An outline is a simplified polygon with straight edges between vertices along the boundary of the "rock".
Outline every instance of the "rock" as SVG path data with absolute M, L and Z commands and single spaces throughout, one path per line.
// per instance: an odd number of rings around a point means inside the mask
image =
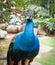
M 17 26 L 18 28 L 18 32 L 20 32 L 24 30 L 25 26 L 25 24 L 24 24 Z
M 47 34 L 43 29 L 39 29 L 37 32 L 38 35 L 42 35 L 46 36 Z
M 47 34 L 43 29 L 40 24 L 37 29 L 37 33 L 38 35 L 42 35 L 46 36 Z
M 3 54 L 1 57 L 0 55 L 0 60 L 6 60 L 7 58 L 7 53 Z
M 6 24 L 0 24 L 0 29 L 5 30 L 6 30 Z
M 24 30 L 25 24 L 21 24 L 23 25 L 8 25 L 7 29 L 6 29 L 8 33 L 16 33 L 20 32 Z
M 7 29 L 6 29 L 8 33 L 17 33 L 18 31 L 17 26 L 15 25 L 8 25 Z
M 26 26 L 25 22 L 22 27 L 24 31 L 25 27 L 25 24 Z
M 34 28 L 34 32 L 36 36 L 37 34 L 37 28 Z
M 7 31 L 1 30 L 0 28 L 0 38 L 5 38 L 7 34 Z
M 37 34 L 40 35 L 47 35 L 47 33 L 42 29 L 34 28 L 34 32 L 36 36 Z
M 21 25 L 17 26 L 18 30 L 18 32 L 19 32 L 23 31 L 23 27 L 24 26 Z

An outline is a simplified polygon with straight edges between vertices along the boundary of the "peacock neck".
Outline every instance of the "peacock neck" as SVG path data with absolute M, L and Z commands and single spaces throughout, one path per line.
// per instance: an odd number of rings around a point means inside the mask
M 26 25 L 24 32 L 25 38 L 30 40 L 31 39 L 32 40 L 34 36 L 34 24 L 31 20 L 30 22 L 27 22 Z

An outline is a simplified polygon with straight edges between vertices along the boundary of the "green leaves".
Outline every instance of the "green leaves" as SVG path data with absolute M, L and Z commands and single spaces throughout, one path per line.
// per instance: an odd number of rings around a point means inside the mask
M 35 28 L 36 27 L 38 27 L 38 25 L 42 25 L 41 26 L 46 32 L 51 33 L 51 31 L 53 35 L 55 32 L 55 18 L 44 18 L 46 19 L 42 18 L 36 18 L 38 19 L 34 19 Z
M 55 32 L 55 22 L 53 22 L 53 19 L 52 21 L 50 17 L 49 20 L 50 21 L 45 21 L 43 26 L 44 30 L 48 32 L 49 33 L 50 33 L 54 34 Z
M 37 14 L 38 18 L 39 17 L 47 18 L 51 16 L 50 15 L 47 10 L 47 9 L 41 7 L 41 8 Z
M 50 18 L 51 23 L 52 22 L 55 22 L 55 18 Z
M 54 23 L 50 22 L 45 22 L 46 26 L 46 28 L 50 31 L 54 31 L 55 29 Z

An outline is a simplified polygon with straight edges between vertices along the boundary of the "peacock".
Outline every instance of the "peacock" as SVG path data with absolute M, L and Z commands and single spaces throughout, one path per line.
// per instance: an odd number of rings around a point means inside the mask
M 25 28 L 23 32 L 17 34 L 13 39 L 10 44 L 9 49 L 8 47 L 7 58 L 7 65 L 30 65 L 31 61 L 38 55 L 40 45 L 39 42 L 38 35 L 37 37 L 34 33 L 34 24 L 32 18 L 32 14 L 28 13 L 26 15 L 26 23 Z

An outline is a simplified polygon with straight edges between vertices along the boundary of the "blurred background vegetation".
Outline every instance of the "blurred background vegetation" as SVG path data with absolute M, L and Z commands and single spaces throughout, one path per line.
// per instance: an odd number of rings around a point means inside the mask
M 23 15 L 25 15 L 27 13 L 26 10 L 32 13 L 33 15 L 35 26 L 36 27 L 38 27 L 38 25 L 42 25 L 40 26 L 47 32 L 51 34 L 55 34 L 55 0 L 0 0 L 0 23 L 3 23 L 10 22 L 11 18 L 10 19 L 11 12 L 15 13 L 13 12 L 18 13 L 19 13 Z
M 6 29 L 8 26 L 8 24 L 11 25 L 9 24 L 11 21 L 12 25 L 13 25 L 12 21 L 13 22 L 17 21 L 15 22 L 19 21 L 18 22 L 21 20 L 16 18 L 18 17 L 14 17 L 18 14 L 16 13 L 20 14 L 22 14 L 20 15 L 25 17 L 25 14 L 29 12 L 31 12 L 33 15 L 33 20 L 35 25 L 33 26 L 36 28 L 38 28 L 40 25 L 42 29 L 46 32 L 48 33 L 46 34 L 51 34 L 55 36 L 55 0 L 0 0 L 0 29 L 5 30 L 6 30 Z M 35 58 L 35 61 L 38 62 L 42 63 L 44 65 L 55 65 L 55 37 L 51 38 L 47 37 L 49 38 L 44 38 L 40 39 L 40 43 L 53 47 L 53 49 L 49 52 L 47 54 L 47 58 L 43 58 L 44 55 L 43 53 L 39 55 L 43 56 L 42 57 L 42 58 Z M 1 40 L 0 38 L 0 56 L 5 53 L 6 53 L 11 40 L 11 38 L 9 39 Z M 3 65 L 3 62 L 5 61 L 1 60 L 0 61 L 0 65 Z M 15 27 L 14 25 L 14 29 L 18 30 L 15 28 Z M 21 25 L 20 27 L 19 25 L 19 31 L 20 29 Z M 41 29 L 40 33 L 42 31 Z M 12 18 L 13 15 L 13 20 Z M 3 32 L 2 35 L 4 34 Z M 11 36 L 10 34 L 9 36 Z M 43 32 L 42 33 L 43 35 Z

